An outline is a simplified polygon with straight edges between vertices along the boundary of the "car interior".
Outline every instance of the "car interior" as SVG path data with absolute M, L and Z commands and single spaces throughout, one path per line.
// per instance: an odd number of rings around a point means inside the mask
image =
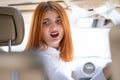
M 110 63 L 109 67 L 112 74 L 111 80 L 120 80 L 120 75 L 119 77 L 120 69 L 120 65 L 119 61 L 120 57 L 120 26 L 120 16 L 119 11 L 120 13 L 120 7 L 119 0 L 98 0 L 98 2 L 95 0 L 91 1 L 87 0 L 52 0 L 57 2 L 63 6 L 66 10 L 70 19 L 73 42 L 74 42 L 75 54 L 75 59 L 74 64 L 76 67 L 73 72 L 72 71 L 74 80 L 90 80 L 93 75 L 94 75 L 106 66 L 107 63 Z M 0 80 L 48 80 L 48 78 L 44 70 L 44 67 L 40 61 L 39 63 L 36 59 L 36 55 L 31 51 L 24 51 L 24 47 L 26 44 L 27 37 L 31 19 L 32 14 L 37 4 L 43 0 L 10 0 L 12 1 L 6 0 L 0 0 L 0 52 Z M 6 48 L 1 48 L 1 46 L 4 47 Z M 99 3 L 101 4 L 103 5 L 99 5 Z

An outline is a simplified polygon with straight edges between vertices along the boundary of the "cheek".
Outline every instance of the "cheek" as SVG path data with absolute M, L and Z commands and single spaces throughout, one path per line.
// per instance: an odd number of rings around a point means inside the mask
M 60 30 L 62 34 L 63 35 L 64 35 L 64 31 L 63 27 L 60 27 L 59 31 Z
M 49 29 L 47 28 L 43 28 L 42 33 L 44 38 L 45 37 L 48 35 L 49 31 Z
M 43 30 L 42 37 L 45 42 L 46 42 L 47 36 L 46 32 L 44 31 Z
M 42 31 L 43 35 L 45 35 L 45 31 L 47 30 L 43 29 Z

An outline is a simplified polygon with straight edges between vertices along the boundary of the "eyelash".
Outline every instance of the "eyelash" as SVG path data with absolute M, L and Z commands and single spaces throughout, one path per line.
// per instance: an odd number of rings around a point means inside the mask
M 57 25 L 58 24 L 61 24 L 62 20 L 61 22 L 61 19 L 60 19 L 56 20 Z
M 43 25 L 48 25 L 49 23 L 49 21 L 45 21 L 44 23 L 43 21 Z
M 43 21 L 43 25 L 50 25 L 50 21 L 49 20 L 47 21 Z M 61 24 L 62 23 L 61 19 L 59 19 L 54 22 L 57 24 Z

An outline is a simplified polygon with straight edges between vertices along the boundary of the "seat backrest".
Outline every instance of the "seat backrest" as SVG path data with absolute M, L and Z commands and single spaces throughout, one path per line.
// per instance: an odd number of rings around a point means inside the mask
M 28 52 L 25 51 L 21 52 L 16 52 L 11 51 L 11 45 L 18 45 L 23 41 L 24 35 L 24 23 L 23 18 L 21 13 L 18 9 L 11 7 L 1 7 L 0 5 L 0 46 L 9 46 L 9 52 L 0 51 L 0 80 L 48 80 L 45 78 L 47 78 L 44 74 L 45 72 L 43 68 L 43 67 L 42 63 L 41 63 L 37 61 L 36 62 L 35 55 L 31 55 L 31 51 L 28 55 Z
M 36 59 L 36 57 L 35 53 L 33 53 L 30 51 L 26 51 L 22 52 L 12 52 L 10 53 L 6 52 L 2 52 L 0 55 L 0 80 L 47 80 L 47 78 L 46 74 L 44 70 L 44 67 L 41 61 L 38 61 L 38 59 Z
M 113 80 L 120 80 L 120 25 L 118 26 L 116 26 L 111 29 L 109 33 L 110 47 L 111 54 L 112 62 L 112 66 L 111 64 L 112 70 Z

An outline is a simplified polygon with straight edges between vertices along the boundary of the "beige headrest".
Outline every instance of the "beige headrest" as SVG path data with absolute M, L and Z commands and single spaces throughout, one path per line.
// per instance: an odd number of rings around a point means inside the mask
M 23 40 L 24 36 L 24 23 L 22 15 L 18 9 L 11 7 L 4 7 L 0 6 L 0 46 L 7 46 L 8 45 L 8 41 L 11 40 L 12 45 L 16 45 L 20 44 Z

